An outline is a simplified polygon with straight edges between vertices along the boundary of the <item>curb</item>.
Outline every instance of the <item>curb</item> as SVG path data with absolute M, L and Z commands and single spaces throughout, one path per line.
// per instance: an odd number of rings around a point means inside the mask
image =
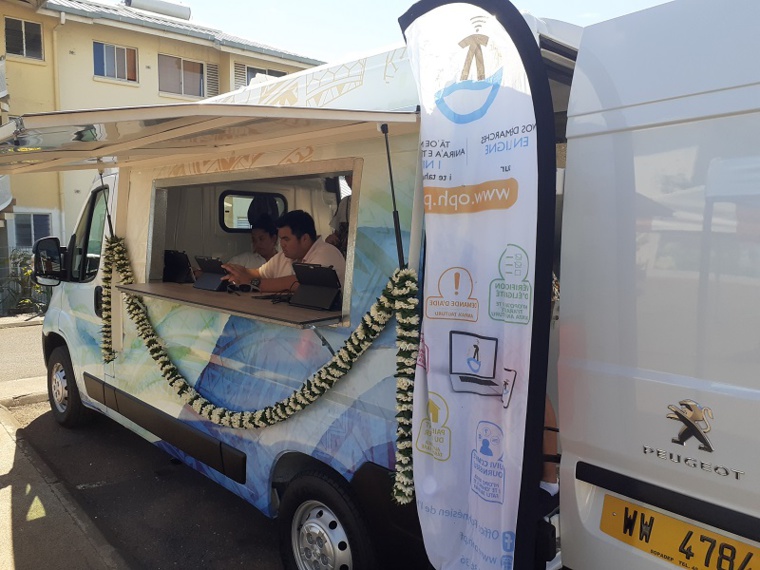
M 34 392 L 36 393 L 25 394 L 2 399 L 0 399 L 0 408 L 10 408 L 34 404 L 47 401 L 48 397 L 47 392 Z
M 22 327 L 35 326 L 39 326 L 43 324 L 43 318 L 36 318 L 33 320 L 13 320 L 9 322 L 2 322 L 2 319 L 0 319 L 0 330 L 2 329 Z

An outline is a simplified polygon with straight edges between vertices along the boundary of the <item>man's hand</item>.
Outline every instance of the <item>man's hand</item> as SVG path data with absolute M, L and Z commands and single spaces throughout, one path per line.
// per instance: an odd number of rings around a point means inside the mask
M 243 266 L 235 264 L 223 264 L 221 267 L 227 271 L 227 275 L 223 276 L 221 280 L 226 280 L 233 284 L 242 284 L 249 283 L 253 276 L 248 269 Z

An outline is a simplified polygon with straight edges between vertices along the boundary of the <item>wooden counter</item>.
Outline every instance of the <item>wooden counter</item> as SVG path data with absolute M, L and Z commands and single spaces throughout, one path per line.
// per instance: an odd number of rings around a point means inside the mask
M 149 297 L 154 297 L 174 303 L 187 305 L 209 310 L 214 310 L 271 323 L 298 328 L 308 328 L 335 324 L 341 322 L 341 311 L 327 311 L 290 306 L 287 302 L 274 303 L 269 299 L 256 299 L 255 294 L 245 293 L 238 295 L 222 292 L 208 291 L 194 288 L 192 284 L 164 283 L 157 282 L 128 285 L 117 285 L 118 291 Z

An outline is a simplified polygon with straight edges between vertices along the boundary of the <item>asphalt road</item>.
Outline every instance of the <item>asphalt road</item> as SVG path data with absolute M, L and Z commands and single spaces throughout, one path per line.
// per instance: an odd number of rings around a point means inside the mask
M 57 426 L 46 402 L 11 408 L 11 412 L 23 428 L 23 437 L 34 448 L 108 541 L 133 569 L 203 568 L 208 569 L 251 568 L 259 570 L 281 570 L 275 523 L 246 502 L 177 461 L 138 436 L 105 417 L 98 415 L 90 425 L 72 430 Z

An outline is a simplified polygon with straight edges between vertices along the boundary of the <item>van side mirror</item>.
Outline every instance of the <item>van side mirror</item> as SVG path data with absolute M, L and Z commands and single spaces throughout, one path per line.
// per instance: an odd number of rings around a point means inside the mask
M 45 237 L 36 241 L 33 246 L 33 266 L 32 279 L 36 284 L 44 286 L 55 286 L 65 279 L 65 270 L 64 259 L 65 249 L 60 247 L 60 242 L 58 238 L 54 237 Z

